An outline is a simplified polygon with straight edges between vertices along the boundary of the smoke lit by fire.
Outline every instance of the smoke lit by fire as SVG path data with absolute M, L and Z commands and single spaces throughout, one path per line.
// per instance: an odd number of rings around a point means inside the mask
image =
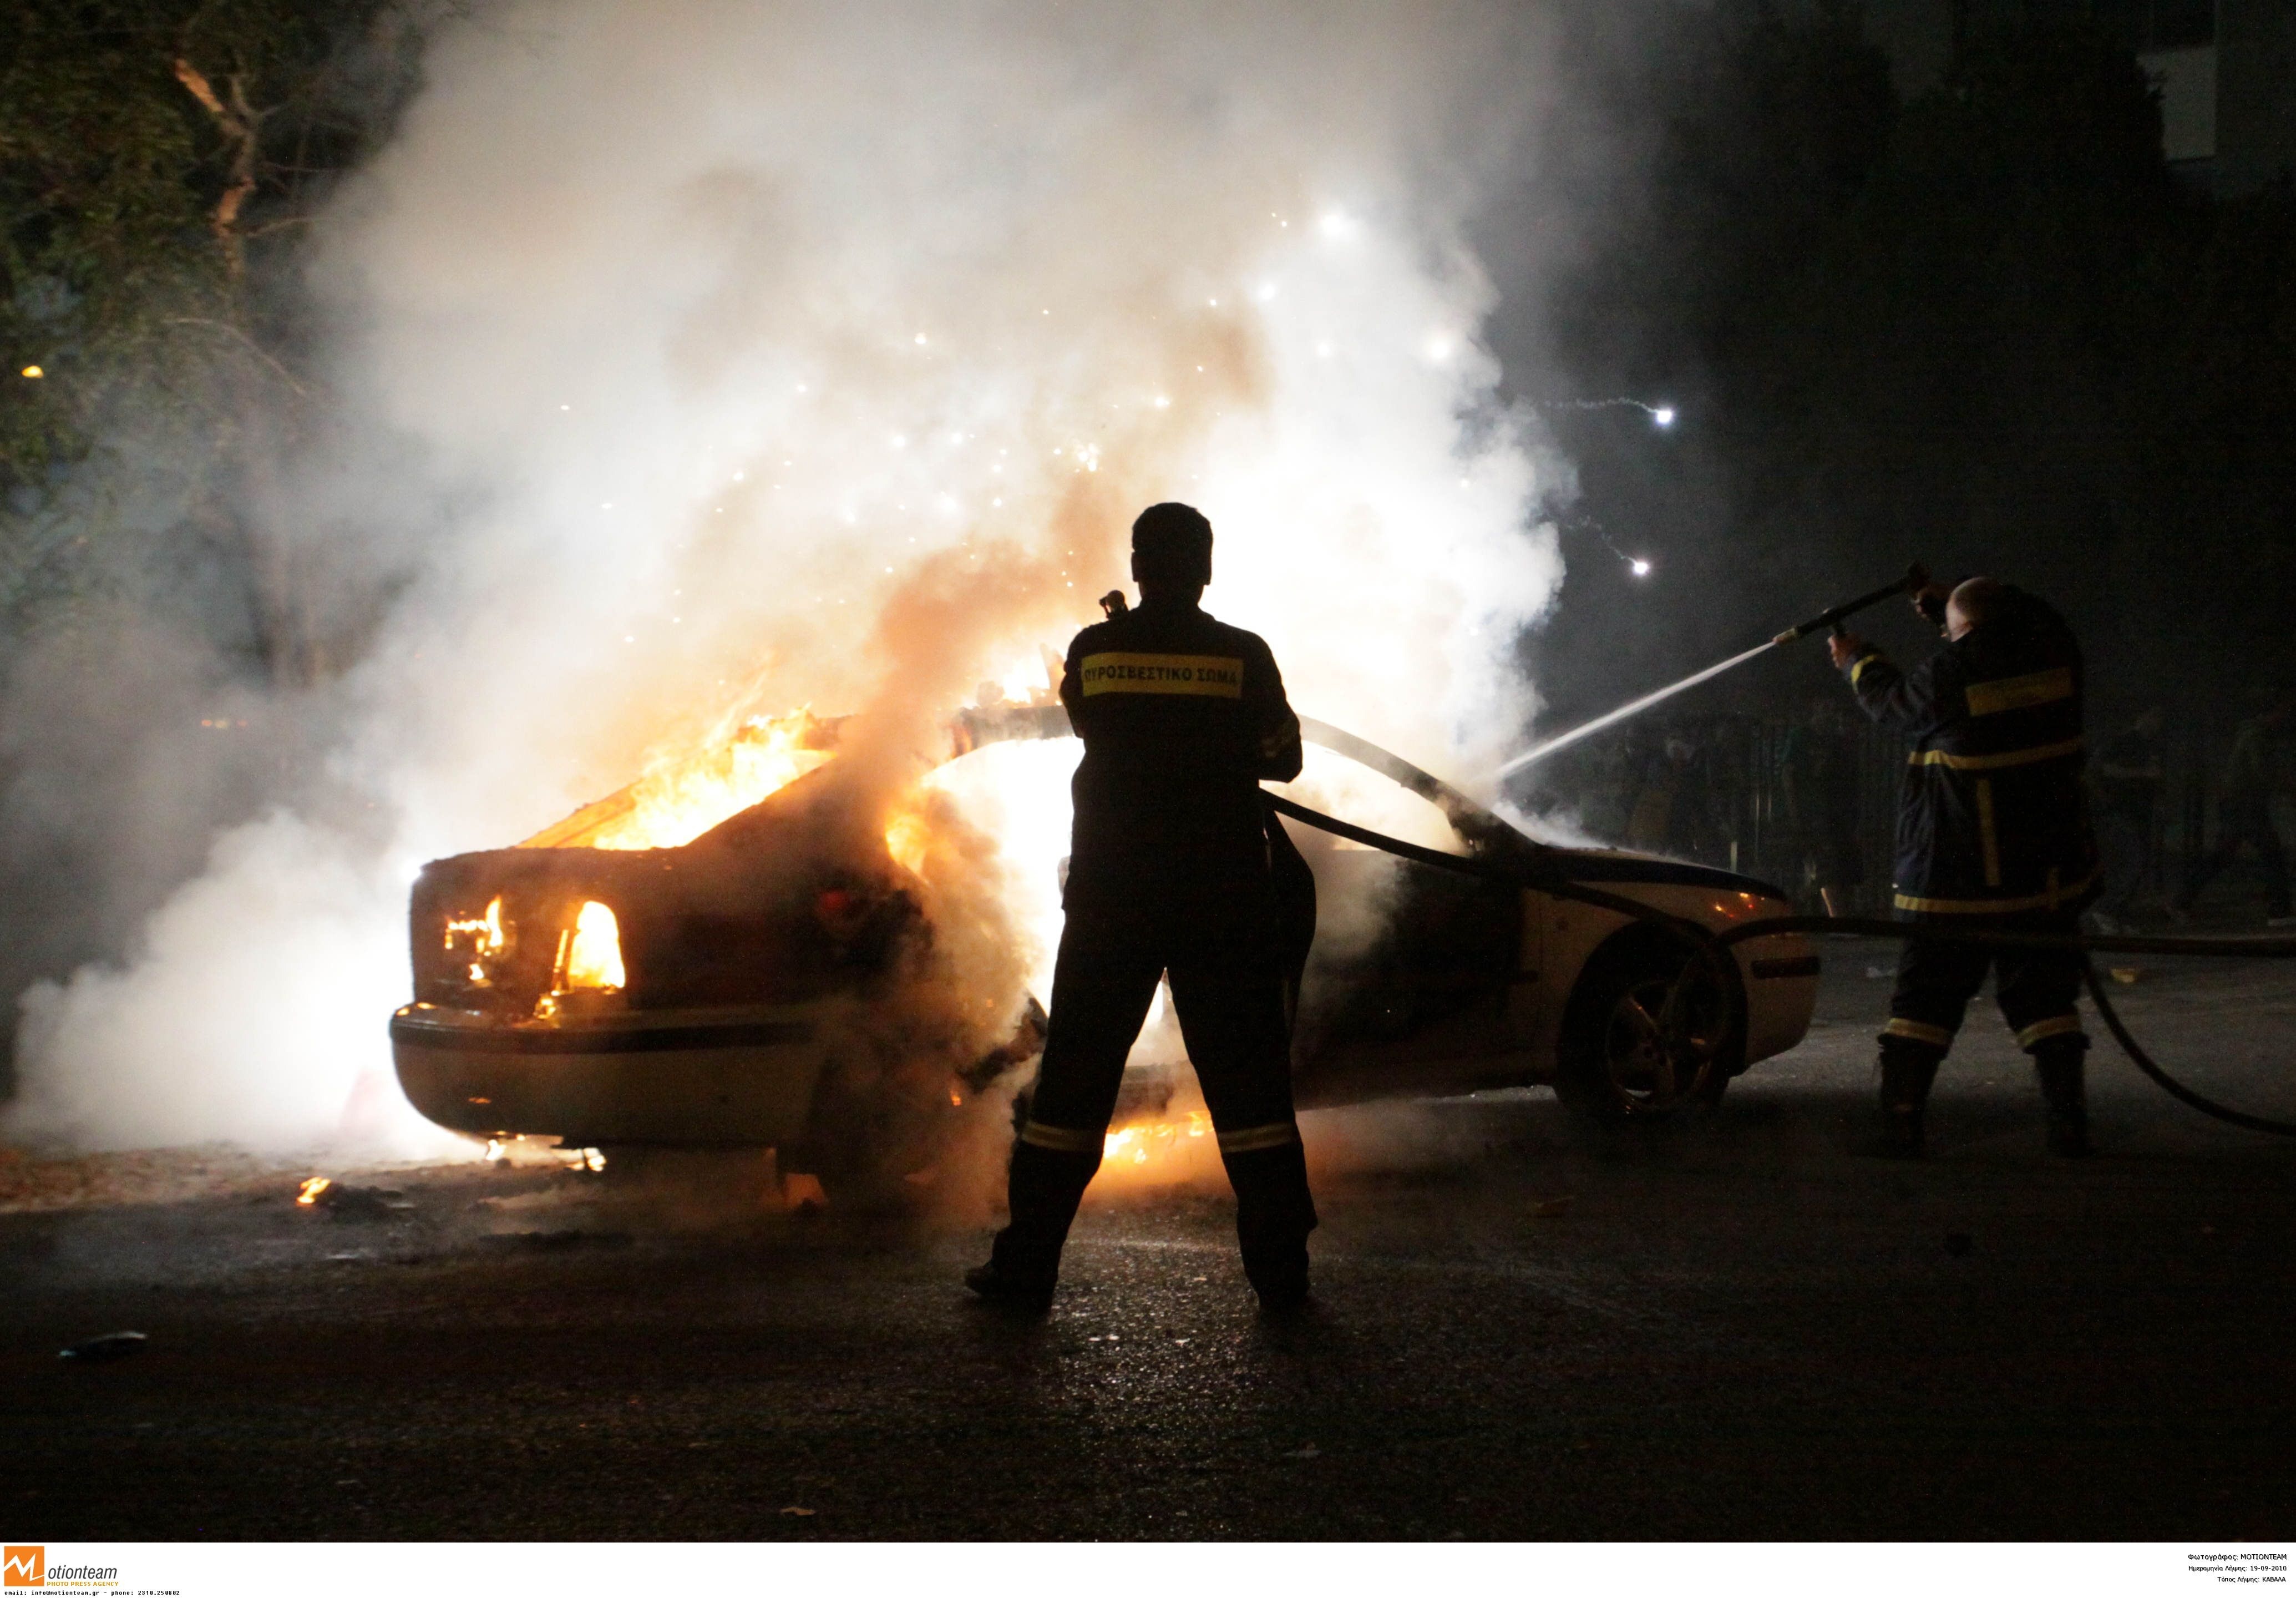
M 832 760 L 873 802 L 889 855 L 918 885 L 949 1011 L 992 1038 L 1049 974 L 1074 743 L 995 746 L 939 768 L 949 716 L 982 697 L 1031 698 L 1098 594 L 1123 583 L 1129 519 L 1164 498 L 1201 505 L 1218 529 L 1210 610 L 1269 638 L 1295 704 L 1450 775 L 1471 774 L 1513 744 L 1530 704 L 1513 651 L 1561 578 L 1552 534 L 1527 524 L 1542 487 L 1525 418 L 1496 401 L 1497 369 L 1477 339 L 1493 296 L 1463 238 L 1465 210 L 1533 70 L 1492 8 L 1281 3 L 1250 8 L 854 6 L 805 10 L 530 0 L 443 29 L 397 140 L 345 189 L 316 279 L 335 304 L 337 388 L 360 411 L 283 483 L 308 483 L 311 525 L 394 563 L 396 602 L 364 663 L 298 711 L 340 728 L 329 768 L 365 803 L 308 816 L 283 810 L 218 840 L 209 870 L 152 918 L 136 962 L 36 990 L 20 1050 L 23 1126 L 99 1142 L 347 1136 L 356 1087 L 390 1081 L 384 1018 L 406 997 L 406 893 L 422 861 L 506 843 L 629 849 L 676 845 Z M 1439 823 L 1311 759 L 1308 794 L 1374 824 L 1443 842 Z M 619 982 L 611 906 L 586 907 L 563 949 L 567 984 Z M 445 935 L 481 970 L 515 929 L 474 904 Z M 365 1135 L 427 1136 L 408 1113 Z

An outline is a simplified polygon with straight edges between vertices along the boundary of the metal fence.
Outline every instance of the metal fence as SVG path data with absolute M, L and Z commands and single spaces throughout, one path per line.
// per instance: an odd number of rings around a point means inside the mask
M 1798 826 L 1786 791 L 1795 721 L 1723 712 L 1654 719 L 1555 758 L 1539 769 L 1526 809 L 1601 842 L 1669 853 L 1739 871 L 1778 885 L 1809 911 L 1819 910 L 1816 868 L 1825 849 L 1805 818 Z M 2136 898 L 2151 907 L 2177 891 L 2212 839 L 2217 778 L 2229 747 L 2232 729 L 2196 720 L 2176 730 L 2163 744 L 2164 782 Z M 1882 911 L 1889 905 L 1896 814 L 1906 766 L 1904 744 L 1854 714 L 1826 734 L 1846 745 L 1855 790 L 1854 846 L 1862 881 L 1838 909 Z M 1653 829 L 1649 792 L 1667 779 L 1669 743 L 1689 756 L 1674 761 L 1677 805 L 1687 799 L 1697 819 Z M 2228 891 L 2240 893 L 2255 869 L 2245 865 L 2227 873 Z M 2103 743 L 2114 729 L 2092 736 L 2092 745 Z

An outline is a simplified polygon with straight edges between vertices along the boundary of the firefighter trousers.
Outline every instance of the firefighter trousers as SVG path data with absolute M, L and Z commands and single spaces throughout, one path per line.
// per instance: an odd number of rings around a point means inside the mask
M 1996 1001 L 2020 1048 L 2030 1053 L 2038 1043 L 2055 1037 L 2086 1038 L 2074 1004 L 2082 981 L 2080 954 L 2071 950 L 2000 949 L 1916 937 L 1903 944 L 1884 1041 L 1899 1040 L 1934 1047 L 1940 1057 L 1949 1049 L 1964 1020 L 1968 1001 L 1977 994 L 1989 971 L 1997 977 Z M 2066 936 L 2077 935 L 2077 912 L 2066 910 L 2012 915 L 1956 918 L 1939 930 L 1999 931 Z
M 1282 965 L 1267 938 L 1205 937 L 1201 928 L 1105 927 L 1071 915 L 1057 956 L 1046 1044 L 1029 1109 L 1014 1145 L 1010 1179 L 1010 1223 L 996 1239 L 995 1262 L 1013 1279 L 1050 1283 L 1083 1191 L 1097 1170 L 1128 1056 L 1162 978 L 1167 977 L 1187 1054 L 1197 1074 L 1237 1202 L 1237 1231 L 1245 1269 L 1257 1288 L 1279 1290 L 1306 1279 L 1306 1236 L 1316 1225 L 1292 1103 Z

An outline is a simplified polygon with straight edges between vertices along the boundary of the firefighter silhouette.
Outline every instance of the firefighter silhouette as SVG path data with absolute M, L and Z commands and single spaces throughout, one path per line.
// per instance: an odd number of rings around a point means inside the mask
M 967 1283 L 986 1297 L 1042 1302 L 1054 1291 L 1062 1246 L 1084 1190 L 1098 1168 L 1127 1055 L 1164 979 L 1236 1197 L 1238 1238 L 1246 1273 L 1267 1306 L 1292 1307 L 1308 1293 L 1307 1236 L 1316 1223 L 1291 1091 L 1287 989 L 1306 953 L 1281 891 L 1306 871 L 1259 796 L 1260 779 L 1288 780 L 1301 770 L 1300 730 L 1270 650 L 1259 636 L 1216 621 L 1198 605 L 1211 575 L 1212 527 L 1192 507 L 1169 502 L 1151 507 L 1134 523 L 1132 568 L 1142 602 L 1079 632 L 1067 653 L 1060 695 L 1086 750 L 1073 780 L 1074 820 L 1065 908 L 1039 1076 L 1012 1152 L 1009 1223 L 996 1237 L 990 1263 L 968 1273 Z

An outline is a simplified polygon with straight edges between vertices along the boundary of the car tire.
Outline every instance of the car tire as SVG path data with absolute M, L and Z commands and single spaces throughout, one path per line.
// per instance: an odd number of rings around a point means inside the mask
M 1582 973 L 1567 1006 L 1559 1044 L 1555 1091 L 1564 1106 L 1586 1122 L 1607 1127 L 1658 1124 L 1710 1108 L 1719 1101 L 1734 1071 L 1741 1031 L 1729 996 L 1716 992 L 1711 978 L 1691 977 L 1686 1032 L 1678 1023 L 1669 1042 L 1664 1009 L 1670 993 L 1693 961 L 1690 951 L 1669 941 L 1631 941 L 1598 953 Z
M 783 1169 L 816 1176 L 834 1204 L 869 1210 L 913 1208 L 921 1194 L 912 1177 L 939 1161 L 955 1123 L 944 1076 L 932 1076 L 908 1061 L 890 1067 L 833 1058 L 824 1067 L 804 1133 L 783 1154 Z

